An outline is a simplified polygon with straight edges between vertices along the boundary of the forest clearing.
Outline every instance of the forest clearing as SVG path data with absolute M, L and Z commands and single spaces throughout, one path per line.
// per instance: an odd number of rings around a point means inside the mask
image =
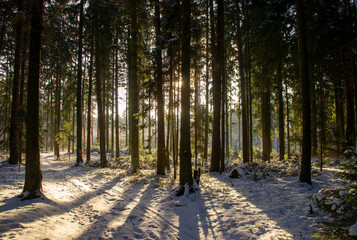
M 206 239 L 317 239 L 312 237 L 319 230 L 319 225 L 326 217 L 324 213 L 318 209 L 312 197 L 318 193 L 320 189 L 327 187 L 331 189 L 343 188 L 347 186 L 345 182 L 333 177 L 334 167 L 325 168 L 323 172 L 315 171 L 313 185 L 300 183 L 296 177 L 276 177 L 268 176 L 256 180 L 247 176 L 235 179 L 229 178 L 228 174 L 210 173 L 201 174 L 200 191 L 180 197 L 175 197 L 173 190 L 178 184 L 170 173 L 166 176 L 156 176 L 154 170 L 143 170 L 137 175 L 127 174 L 126 170 L 115 168 L 103 168 L 83 166 L 74 167 L 74 161 L 57 160 L 52 153 L 42 154 L 43 189 L 46 197 L 31 201 L 20 201 L 16 196 L 22 191 L 24 176 L 24 168 L 10 165 L 2 160 L 0 167 L 0 239 L 7 239 Z M 98 156 L 93 160 L 99 164 Z

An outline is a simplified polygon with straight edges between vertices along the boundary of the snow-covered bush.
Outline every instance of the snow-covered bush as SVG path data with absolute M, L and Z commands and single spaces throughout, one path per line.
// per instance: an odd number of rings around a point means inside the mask
M 357 212 L 357 193 L 356 188 L 334 189 L 322 188 L 318 193 L 313 196 L 313 200 L 316 202 L 317 206 L 327 214 L 330 218 L 328 222 L 325 222 L 323 236 L 329 238 L 333 236 L 338 239 L 349 239 L 348 227 L 354 224 L 356 220 Z

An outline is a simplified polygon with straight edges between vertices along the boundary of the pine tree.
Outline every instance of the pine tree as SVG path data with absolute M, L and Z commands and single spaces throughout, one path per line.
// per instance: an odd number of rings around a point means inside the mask
M 179 193 L 183 194 L 185 184 L 192 186 L 193 182 L 192 173 L 191 159 L 190 126 L 190 26 L 191 4 L 191 0 L 183 0 L 181 5 L 182 19 L 182 34 L 181 38 L 182 50 L 182 58 L 181 62 L 182 70 L 182 76 L 181 99 L 181 121 L 180 154 L 180 180 L 181 190 Z
M 40 69 L 41 47 L 43 1 L 44 0 L 34 0 L 33 2 L 31 26 L 31 30 L 28 77 L 27 92 L 27 99 L 26 138 L 26 161 L 25 182 L 23 192 L 19 195 L 24 199 L 30 199 L 42 196 L 41 195 L 42 189 L 42 175 L 40 165 L 39 126 L 39 101 L 40 79 Z
M 310 98 L 310 89 L 307 58 L 306 37 L 305 28 L 304 11 L 303 0 L 297 0 L 295 2 L 297 14 L 296 13 L 298 36 L 299 58 L 299 65 L 301 82 L 302 90 L 302 98 L 303 120 L 303 134 L 302 147 L 301 168 L 299 176 L 299 180 L 306 183 L 311 184 L 311 121 Z

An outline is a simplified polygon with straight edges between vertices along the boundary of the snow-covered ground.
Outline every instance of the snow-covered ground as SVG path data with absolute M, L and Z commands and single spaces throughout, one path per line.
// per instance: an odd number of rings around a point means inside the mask
M 188 196 L 177 197 L 172 194 L 172 190 L 177 184 L 172 177 L 156 177 L 154 171 L 147 170 L 138 175 L 128 176 L 125 170 L 107 168 L 103 169 L 83 166 L 73 168 L 74 162 L 55 160 L 54 155 L 42 154 L 43 188 L 46 198 L 23 201 L 16 197 L 22 191 L 24 180 L 24 167 L 12 166 L 4 161 L 0 162 L 0 239 L 184 239 L 313 239 L 312 235 L 318 231 L 316 224 L 324 218 L 310 198 L 324 187 L 344 184 L 332 176 L 334 169 L 325 169 L 320 176 L 314 177 L 312 186 L 300 183 L 293 177 L 269 178 L 257 181 L 247 178 L 230 179 L 226 174 L 205 174 L 201 176 L 200 190 Z M 314 212 L 310 214 L 310 203 Z

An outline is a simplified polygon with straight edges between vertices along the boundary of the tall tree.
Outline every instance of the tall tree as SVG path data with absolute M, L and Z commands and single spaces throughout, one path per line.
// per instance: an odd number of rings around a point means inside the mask
M 165 164 L 166 160 L 165 153 L 165 140 L 164 105 L 164 100 L 162 88 L 163 79 L 162 74 L 162 43 L 160 13 L 160 5 L 159 0 L 155 0 L 155 21 L 156 43 L 156 74 L 157 96 L 158 126 L 158 130 L 157 165 L 157 175 L 165 175 Z
M 282 68 L 281 63 L 278 64 L 277 73 L 277 81 L 278 87 L 277 91 L 278 91 L 277 95 L 278 99 L 278 117 L 279 121 L 278 125 L 279 131 L 279 160 L 284 160 L 285 150 L 285 133 L 284 128 L 285 130 L 284 119 L 284 109 L 283 90 L 283 89 Z
M 19 104 L 20 104 L 19 100 L 20 78 L 21 58 L 22 52 L 23 38 L 23 34 L 24 4 L 23 0 L 18 0 L 18 6 L 16 26 L 16 32 L 15 55 L 15 61 L 13 82 L 12 93 L 11 115 L 10 126 L 10 153 L 9 164 L 16 164 L 20 162 L 20 156 L 21 152 L 19 152 L 19 141 L 22 141 L 19 138 L 19 123 L 18 118 Z
M 100 29 L 99 22 L 100 24 L 99 13 L 99 0 L 95 0 L 94 4 L 95 34 L 95 45 L 96 51 L 95 55 L 96 73 L 96 90 L 98 109 L 98 116 L 100 144 L 100 157 L 101 167 L 106 167 L 107 165 L 106 153 L 105 142 L 105 117 L 103 103 L 102 93 L 101 86 L 101 77 L 102 73 L 101 68 L 102 68 L 101 63 L 101 38 Z
M 28 73 L 27 96 L 26 141 L 26 159 L 25 182 L 23 192 L 19 195 L 24 199 L 32 199 L 41 196 L 42 188 L 42 175 L 40 165 L 39 127 L 39 107 L 40 73 L 41 45 L 42 22 L 43 0 L 34 0 L 33 2 L 31 26 L 29 61 Z
M 83 14 L 84 0 L 81 0 L 79 4 L 80 10 L 79 22 L 79 26 L 78 33 L 79 31 L 78 46 L 78 57 L 77 84 L 77 100 L 76 104 L 77 116 L 77 139 L 76 160 L 76 166 L 83 164 L 82 153 L 82 56 L 83 40 L 82 42 L 83 36 Z
M 118 48 L 116 48 L 115 65 L 116 65 L 115 70 L 115 130 L 116 142 L 115 140 L 116 146 L 116 158 L 119 158 L 120 154 L 120 146 L 119 120 L 119 98 L 118 94 L 119 82 L 119 78 L 118 74 L 119 70 L 118 59 L 119 58 L 118 53 Z
M 224 0 L 218 0 L 217 17 L 217 45 L 216 50 L 217 50 L 216 54 L 217 58 L 218 73 L 221 85 L 221 114 L 221 136 L 220 165 L 220 172 L 222 173 L 225 169 L 225 147 L 229 147 L 225 145 L 225 113 L 228 109 L 225 109 L 227 99 L 226 98 L 227 87 L 225 73 L 224 45 Z
M 191 4 L 191 0 L 183 0 L 181 5 L 182 21 L 182 34 L 181 38 L 182 50 L 182 57 L 181 61 L 182 71 L 181 101 L 181 125 L 180 152 L 180 181 L 181 189 L 184 190 L 184 185 L 187 184 L 191 186 L 193 184 L 192 171 L 191 160 L 192 154 L 191 156 L 190 129 L 190 26 Z
M 244 70 L 243 53 L 242 33 L 241 26 L 241 14 L 240 9 L 238 4 L 238 0 L 236 1 L 237 13 L 237 35 L 238 57 L 239 64 L 240 86 L 241 96 L 242 118 L 242 138 L 243 162 L 249 162 L 249 146 L 248 127 L 247 104 L 246 87 L 246 83 Z
M 90 59 L 88 75 L 89 75 L 88 97 L 88 100 L 87 105 L 88 103 L 87 112 L 87 141 L 86 160 L 86 164 L 90 162 L 91 158 L 91 151 L 90 153 L 91 147 L 91 136 L 92 116 L 92 112 L 91 114 L 92 106 L 92 99 L 93 79 L 93 64 L 94 46 L 93 41 L 91 41 L 90 46 Z
M 213 171 L 218 172 L 220 169 L 221 147 L 220 128 L 221 104 L 221 98 L 222 92 L 221 94 L 222 85 L 220 73 L 220 64 L 218 54 L 218 36 L 217 37 L 217 46 L 214 41 L 211 43 L 213 48 L 212 54 L 213 70 L 212 74 L 213 78 L 213 123 L 212 140 L 212 144 L 211 165 L 210 170 Z M 218 25 L 218 21 L 217 23 L 216 30 L 218 35 Z
M 207 162 L 208 152 L 208 147 L 209 119 L 209 28 L 210 24 L 209 11 L 209 4 L 210 0 L 206 0 L 206 46 L 205 59 L 206 63 L 205 86 L 205 123 L 204 144 L 204 150 L 203 157 L 205 161 L 205 163 Z
M 271 146 L 271 110 L 270 97 L 271 93 L 270 82 L 270 75 L 267 71 L 267 67 L 264 66 L 263 69 L 262 73 L 265 79 L 263 80 L 261 88 L 261 113 L 262 135 L 262 142 L 263 146 L 262 153 L 262 160 L 265 162 L 269 162 L 270 160 Z
M 130 12 L 130 29 L 129 52 L 128 56 L 129 60 L 129 139 L 130 143 L 129 143 L 131 159 L 131 166 L 134 173 L 139 169 L 139 125 L 138 115 L 139 111 L 138 86 L 137 73 L 138 69 L 138 65 L 137 61 L 138 57 L 138 34 L 137 11 L 137 0 L 131 0 L 129 4 Z
M 306 39 L 304 12 L 303 0 L 296 0 L 295 2 L 297 14 L 296 14 L 298 37 L 299 59 L 299 65 L 301 82 L 302 92 L 302 100 L 303 122 L 303 129 L 302 150 L 301 167 L 299 176 L 299 180 L 308 184 L 312 184 L 311 179 L 311 120 L 310 97 L 309 70 L 308 69 Z

